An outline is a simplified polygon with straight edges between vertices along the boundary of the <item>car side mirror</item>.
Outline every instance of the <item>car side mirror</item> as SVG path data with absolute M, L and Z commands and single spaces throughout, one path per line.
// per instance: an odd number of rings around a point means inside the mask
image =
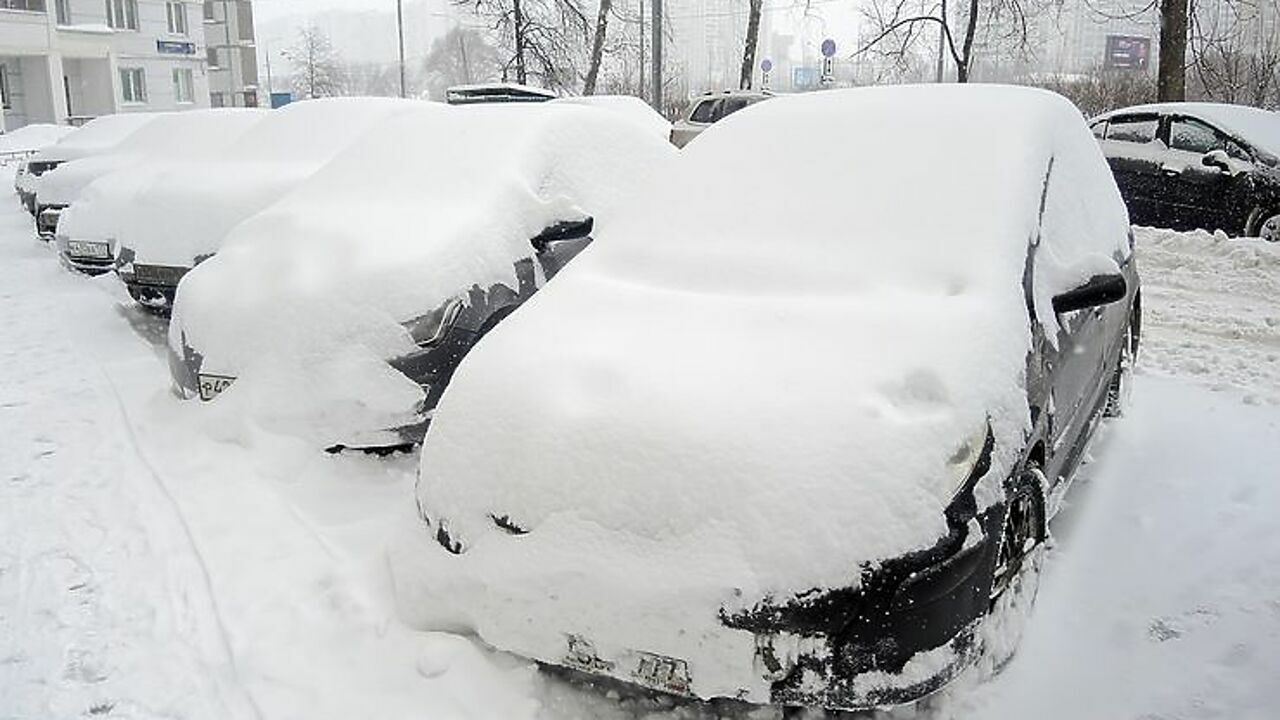
M 1221 149 L 1216 149 L 1205 153 L 1202 159 L 1202 165 L 1209 167 L 1213 167 L 1223 171 L 1230 171 L 1230 158 L 1226 151 Z
M 531 239 L 531 243 L 538 252 L 544 252 L 552 243 L 589 237 L 594 227 L 594 220 L 591 216 L 580 220 L 561 221 L 550 225 L 535 237 Z
M 1082 285 L 1054 297 L 1052 302 L 1055 312 L 1061 314 L 1092 307 L 1098 307 L 1119 301 L 1127 295 L 1127 284 L 1124 275 L 1117 273 L 1092 276 Z

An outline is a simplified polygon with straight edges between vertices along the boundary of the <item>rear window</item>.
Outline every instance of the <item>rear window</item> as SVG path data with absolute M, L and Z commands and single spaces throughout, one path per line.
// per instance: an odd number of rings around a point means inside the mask
M 723 118 L 748 106 L 752 102 L 747 98 L 729 98 L 724 100 L 720 117 Z
M 1106 140 L 1136 143 L 1149 143 L 1156 139 L 1159 122 L 1157 117 L 1153 116 L 1115 117 L 1109 120 L 1106 135 Z
M 703 123 L 712 123 L 716 118 L 716 106 L 721 102 L 718 100 L 705 100 L 698 105 L 693 112 L 690 118 L 692 122 Z

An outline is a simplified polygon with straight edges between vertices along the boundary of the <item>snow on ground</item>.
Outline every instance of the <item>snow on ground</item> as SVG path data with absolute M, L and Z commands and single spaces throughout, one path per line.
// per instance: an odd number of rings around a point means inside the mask
M 394 619 L 381 546 L 400 522 L 412 522 L 413 457 L 330 456 L 279 437 L 245 435 L 205 407 L 177 402 L 168 394 L 161 325 L 129 309 L 111 278 L 87 279 L 62 271 L 13 201 L 0 206 L 0 718 L 267 718 L 684 719 L 742 715 L 724 707 L 619 698 L 542 675 L 527 663 L 450 635 L 412 633 Z M 1142 232 L 1138 248 L 1146 280 L 1147 340 L 1129 417 L 1105 430 L 1054 528 L 1056 541 L 1022 650 L 1005 672 L 987 683 L 968 676 L 916 711 L 896 711 L 892 717 L 935 720 L 1269 718 L 1280 698 L 1280 452 L 1280 374 L 1275 365 L 1280 270 L 1275 249 L 1249 243 Z

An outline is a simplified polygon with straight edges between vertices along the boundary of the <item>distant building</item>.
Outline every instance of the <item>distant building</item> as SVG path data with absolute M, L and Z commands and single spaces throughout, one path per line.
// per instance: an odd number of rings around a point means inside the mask
M 260 106 L 258 69 L 253 10 L 251 0 L 203 0 L 204 35 L 207 51 L 210 102 L 213 107 L 256 107 Z
M 0 0 L 0 99 L 3 103 L 3 125 L 8 130 L 32 123 L 80 123 L 97 116 L 119 112 L 177 110 L 209 106 L 209 98 L 199 0 Z

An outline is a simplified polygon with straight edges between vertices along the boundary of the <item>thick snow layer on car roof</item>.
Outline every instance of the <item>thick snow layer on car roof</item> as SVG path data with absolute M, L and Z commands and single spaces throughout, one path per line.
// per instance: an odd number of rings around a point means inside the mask
M 633 96 L 611 95 L 562 97 L 549 101 L 554 104 L 570 104 L 590 106 L 616 113 L 636 123 L 642 130 L 653 133 L 665 139 L 669 139 L 672 124 L 664 118 L 645 102 Z
M 343 98 L 298 102 L 275 111 L 216 156 L 185 163 L 173 163 L 149 170 L 149 177 L 131 183 L 132 198 L 116 206 L 121 212 L 109 221 L 118 231 L 120 244 L 131 249 L 139 261 L 153 264 L 191 266 L 197 258 L 216 252 L 227 232 L 241 221 L 275 202 L 387 117 L 423 104 L 417 101 L 380 98 Z
M 814 590 L 858 585 L 862 566 L 933 545 L 946 531 L 943 512 L 957 483 L 948 461 L 991 423 L 997 439 L 993 467 L 979 486 L 979 505 L 988 506 L 1017 455 L 1030 419 L 1023 384 L 1031 336 L 1024 282 L 1030 244 L 1035 243 L 1036 312 L 1055 333 L 1051 296 L 1115 265 L 1128 251 L 1128 218 L 1105 161 L 1077 110 L 1059 96 L 1036 90 L 990 86 L 922 86 L 826 92 L 772 100 L 733 114 L 685 150 L 658 192 L 601 232 L 596 246 L 464 359 L 439 407 L 423 449 L 417 500 L 430 521 L 415 546 L 396 550 L 397 589 L 408 618 L 423 625 L 471 628 L 492 644 L 553 663 L 564 659 L 566 632 L 589 639 L 606 658 L 630 648 L 687 659 L 698 695 L 768 695 L 762 675 L 751 668 L 754 638 L 721 625 L 717 613 Z M 465 550 L 453 556 L 431 538 L 442 526 Z M 517 538 L 497 525 L 495 516 L 529 532 Z
M 73 127 L 62 125 L 34 123 L 0 135 L 0 154 L 30 152 L 42 149 L 57 142 L 77 129 Z
M 99 178 L 153 158 L 172 163 L 214 156 L 247 132 L 268 115 L 266 110 L 242 109 L 211 109 L 163 114 L 132 133 L 108 151 L 68 162 L 42 176 L 37 186 L 39 201 L 43 204 L 73 204 L 89 184 Z
M 117 145 L 133 133 L 161 115 L 157 113 L 119 113 L 96 118 L 63 138 L 57 143 L 42 150 L 35 156 L 35 160 L 53 160 L 66 161 L 101 152 Z
M 1218 103 L 1189 102 L 1185 103 L 1156 103 L 1126 108 L 1099 116 L 1104 118 L 1119 114 L 1147 112 L 1169 114 L 1185 113 L 1190 116 L 1202 118 L 1230 133 L 1265 150 L 1275 156 L 1280 157 L 1280 113 L 1249 106 Z
M 184 278 L 171 325 L 171 343 L 180 353 L 182 340 L 202 355 L 204 372 L 230 374 L 239 378 L 217 403 L 249 403 L 251 413 L 275 417 L 287 430 L 325 443 L 351 442 L 353 432 L 383 429 L 412 420 L 422 390 L 384 362 L 415 348 L 401 323 L 422 315 L 477 285 L 484 289 L 498 282 L 517 289 L 514 262 L 534 255 L 530 240 L 551 224 L 591 216 L 604 227 L 675 151 L 663 138 L 642 131 L 615 113 L 569 105 L 513 104 L 480 106 L 429 106 L 395 117 L 348 150 L 288 197 L 236 228 L 221 252 Z

